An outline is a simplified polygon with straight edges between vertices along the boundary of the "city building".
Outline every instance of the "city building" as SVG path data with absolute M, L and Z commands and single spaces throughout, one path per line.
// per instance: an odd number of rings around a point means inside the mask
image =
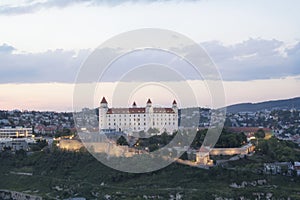
M 28 151 L 29 149 L 28 143 L 35 143 L 32 133 L 32 128 L 14 127 L 16 128 L 9 127 L 5 127 L 0 129 L 0 151 L 2 151 L 7 148 L 13 151 L 23 150 Z
M 296 172 L 298 177 L 299 175 L 300 177 L 300 162 L 294 162 L 294 169 Z
M 32 137 L 32 128 L 28 128 L 18 127 L 14 128 L 10 127 L 6 127 L 4 128 L 0 128 L 0 138 L 17 138 L 28 137 Z
M 27 144 L 29 144 L 27 140 L 23 139 L 15 139 L 9 138 L 5 139 L 4 138 L 0 139 L 0 151 L 2 151 L 6 148 L 11 150 L 14 151 L 22 150 L 27 151 L 29 150 L 29 145 Z M 33 140 L 32 143 L 34 142 Z
M 131 108 L 109 108 L 107 101 L 104 96 L 100 103 L 99 114 L 99 126 L 100 130 L 107 130 L 114 129 L 117 131 L 123 131 L 128 133 L 144 131 L 148 131 L 153 129 L 157 129 L 161 133 L 165 131 L 172 133 L 178 129 L 178 111 L 177 102 L 174 100 L 171 107 L 153 107 L 150 99 L 148 99 L 145 107 L 137 107 L 137 105 L 134 101 Z

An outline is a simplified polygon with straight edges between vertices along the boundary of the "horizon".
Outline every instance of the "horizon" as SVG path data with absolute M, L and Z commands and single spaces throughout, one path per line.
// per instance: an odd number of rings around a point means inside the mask
M 258 102 L 270 100 L 287 99 L 300 96 L 300 67 L 300 32 L 299 25 L 295 19 L 300 18 L 300 14 L 296 8 L 300 6 L 300 2 L 296 0 L 280 1 L 270 1 L 249 0 L 241 2 L 237 0 L 224 2 L 219 0 L 205 1 L 167 1 L 163 0 L 153 1 L 143 0 L 135 1 L 131 0 L 110 2 L 93 0 L 83 1 L 54 1 L 50 0 L 36 1 L 17 0 L 11 1 L 0 1 L 0 24 L 2 28 L 2 35 L 0 41 L 0 99 L 1 109 L 72 111 L 75 80 L 82 66 L 94 49 L 113 36 L 136 29 L 149 28 L 155 28 L 171 30 L 187 36 L 201 46 L 211 59 L 219 71 L 224 88 L 226 106 L 239 103 Z M 209 90 L 201 78 L 194 75 L 193 71 L 188 70 L 189 65 L 177 56 L 167 52 L 145 50 L 131 53 L 117 60 L 110 67 L 101 85 L 103 91 L 96 91 L 94 105 L 101 96 L 113 97 L 113 89 L 130 67 L 148 63 L 157 63 L 179 69 L 180 73 L 185 73 L 184 79 L 195 93 L 197 105 L 205 107 L 211 107 L 212 101 Z M 158 104 L 166 105 L 169 98 L 177 97 L 171 91 L 161 87 L 140 90 L 134 94 L 138 102 L 143 102 L 143 98 L 136 96 L 153 96 Z M 180 107 L 194 107 L 195 101 L 182 101 Z M 160 84 L 165 80 L 160 80 L 153 76 L 154 81 Z M 158 91 L 168 95 L 164 99 Z M 129 102 L 123 102 L 120 106 L 127 106 Z M 166 81 L 180 81 L 171 79 Z
M 67 110 L 37 110 L 21 109 L 15 108 L 13 109 L 8 110 L 2 109 L 0 109 L 0 111 L 6 111 L 10 112 L 11 111 L 30 112 L 51 112 L 64 113 L 68 113 L 77 112 L 79 111 Z M 257 104 L 269 102 L 279 101 L 290 100 L 300 98 L 300 96 L 296 96 L 294 97 L 282 99 L 271 99 L 263 101 L 253 102 L 243 102 L 234 104 L 226 105 L 226 108 L 232 106 L 243 104 Z M 209 107 L 201 107 L 191 106 L 189 107 L 178 107 L 178 109 L 199 108 L 206 109 L 213 109 Z M 155 104 L 152 106 L 157 107 L 172 107 L 169 105 L 165 105 Z M 86 108 L 92 110 L 93 109 L 99 109 L 100 106 L 97 107 L 91 108 Z M 125 106 L 123 107 L 113 107 L 116 108 L 130 108 Z M 141 106 L 137 105 L 137 107 L 143 107 L 145 106 Z M 81 108 L 84 109 L 87 107 L 85 107 Z M 110 106 L 107 107 L 111 108 Z M 101 101 L 100 99 L 99 102 Z M 109 101 L 108 104 L 109 106 Z M 100 103 L 98 104 L 100 105 Z M 146 103 L 145 104 L 146 106 Z

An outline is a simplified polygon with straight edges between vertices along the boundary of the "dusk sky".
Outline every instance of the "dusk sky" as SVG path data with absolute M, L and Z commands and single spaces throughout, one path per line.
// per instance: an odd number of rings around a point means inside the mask
M 217 66 L 224 81 L 224 85 L 227 105 L 243 102 L 256 102 L 277 99 L 283 99 L 300 96 L 300 11 L 300 1 L 296 0 L 226 0 L 204 0 L 176 1 L 160 0 L 154 1 L 140 0 L 75 0 L 0 0 L 0 109 L 43 110 L 71 111 L 74 82 L 79 69 L 90 53 L 103 42 L 115 35 L 128 31 L 143 28 L 157 28 L 166 29 L 178 32 L 190 38 L 200 44 L 207 52 Z M 106 95 L 110 99 L 115 77 L 108 77 L 103 86 L 106 89 L 98 94 L 99 98 Z M 209 93 L 204 91 L 196 94 L 201 98 L 202 106 L 210 106 Z M 188 82 L 196 88 L 202 88 L 200 80 L 195 80 L 191 75 Z M 166 104 L 169 100 L 153 97 L 158 104 Z M 145 98 L 136 96 L 137 100 L 143 107 Z M 142 54 L 138 59 L 143 60 L 150 57 Z M 163 62 L 166 57 L 160 57 L 156 55 L 156 59 Z M 124 60 L 125 63 L 134 64 L 128 60 Z M 183 107 L 192 106 L 184 103 Z

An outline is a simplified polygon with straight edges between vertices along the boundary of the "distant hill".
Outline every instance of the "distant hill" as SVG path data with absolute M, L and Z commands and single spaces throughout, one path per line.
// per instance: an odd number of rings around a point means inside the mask
M 244 103 L 227 106 L 227 112 L 235 113 L 238 112 L 244 112 L 248 111 L 249 112 L 253 112 L 268 109 L 266 110 L 279 109 L 290 109 L 294 108 L 299 110 L 300 108 L 300 97 L 296 97 L 296 98 L 281 100 L 268 101 L 264 102 L 256 103 Z

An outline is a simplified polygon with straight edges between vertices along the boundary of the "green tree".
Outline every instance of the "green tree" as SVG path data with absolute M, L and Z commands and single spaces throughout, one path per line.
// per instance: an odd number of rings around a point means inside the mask
M 125 137 L 124 136 L 120 136 L 117 141 L 117 145 L 126 146 L 127 145 L 128 147 L 128 143 Z
M 255 137 L 258 138 L 265 138 L 265 133 L 263 129 L 258 129 L 256 133 L 255 132 Z
M 156 128 L 149 128 L 147 132 L 151 134 L 158 134 L 160 131 Z

